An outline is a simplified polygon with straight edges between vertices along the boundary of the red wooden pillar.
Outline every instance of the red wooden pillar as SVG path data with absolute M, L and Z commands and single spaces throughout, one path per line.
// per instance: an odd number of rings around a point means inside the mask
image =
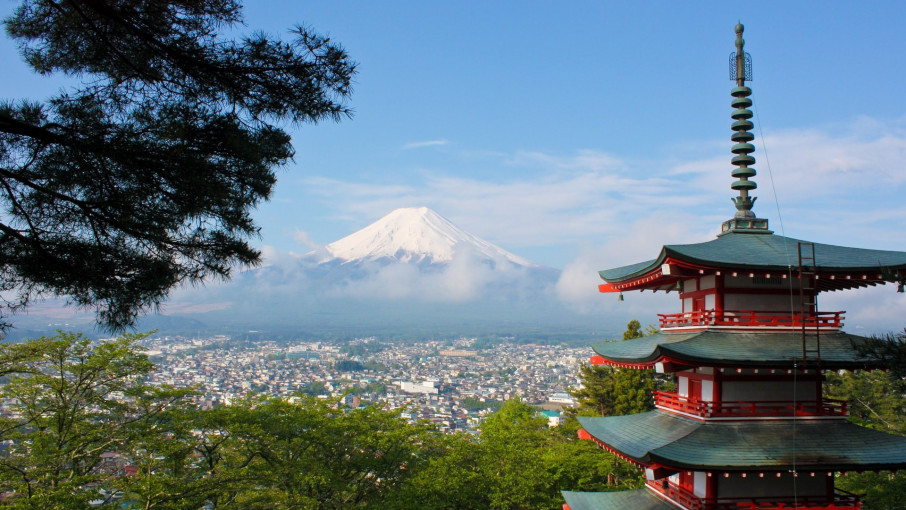
M 715 367 L 713 370 L 712 395 L 712 401 L 719 404 L 723 402 L 722 391 L 722 382 L 723 374 L 720 369 Z
M 715 505 L 717 501 L 718 489 L 717 485 L 720 478 L 713 473 L 709 473 L 710 476 L 706 476 L 706 485 L 705 498 L 709 505 L 710 506 Z

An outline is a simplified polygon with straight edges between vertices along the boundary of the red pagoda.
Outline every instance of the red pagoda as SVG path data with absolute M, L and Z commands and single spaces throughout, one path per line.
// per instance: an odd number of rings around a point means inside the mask
M 906 252 L 880 251 L 807 242 L 774 234 L 753 212 L 755 181 L 751 91 L 744 83 L 751 80 L 751 59 L 743 50 L 743 25 L 736 25 L 736 52 L 731 55 L 731 77 L 738 85 L 732 89 L 732 189 L 738 192 L 735 217 L 725 222 L 717 239 L 697 244 L 664 246 L 656 259 L 600 272 L 602 293 L 619 293 L 636 290 L 679 292 L 681 313 L 659 314 L 661 332 L 637 340 L 596 344 L 592 363 L 675 374 L 677 392 L 655 394 L 656 410 L 628 416 L 582 417 L 580 436 L 645 469 L 647 488 L 635 491 L 590 493 L 564 491 L 565 510 L 744 509 L 861 509 L 858 497 L 836 491 L 833 483 L 837 472 L 900 469 L 906 467 L 906 438 L 856 426 L 848 421 L 847 403 L 822 397 L 823 371 L 883 368 L 878 361 L 861 356 L 857 347 L 868 339 L 842 332 L 843 312 L 820 312 L 817 303 L 820 292 L 852 289 L 894 282 L 902 292 L 906 273 Z

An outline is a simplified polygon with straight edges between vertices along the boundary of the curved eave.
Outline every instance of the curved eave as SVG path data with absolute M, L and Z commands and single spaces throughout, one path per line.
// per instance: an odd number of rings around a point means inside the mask
M 803 241 L 780 236 L 734 233 L 703 243 L 684 245 L 667 245 L 662 248 L 657 258 L 646 262 L 599 271 L 599 275 L 606 283 L 598 287 L 601 292 L 619 292 L 631 290 L 671 290 L 678 279 L 703 274 L 786 275 L 799 264 L 798 244 Z M 895 280 L 897 272 L 902 276 L 906 271 L 906 252 L 875 250 L 812 243 L 815 248 L 815 260 L 819 290 L 835 290 L 871 286 Z
M 634 340 L 595 343 L 591 346 L 601 358 L 600 363 L 618 366 L 650 367 L 659 362 L 676 366 L 787 367 L 802 357 L 802 336 L 800 332 L 756 332 L 715 330 L 711 329 L 692 332 L 668 333 L 662 332 Z M 854 346 L 869 341 L 865 337 L 839 332 L 820 334 L 821 365 L 825 370 L 885 368 L 881 362 L 859 355 Z M 807 335 L 812 346 L 815 336 Z
M 606 417 L 579 417 L 580 424 L 596 441 L 641 464 L 658 464 L 669 468 L 708 471 L 786 470 L 794 466 L 801 470 L 859 471 L 864 470 L 894 470 L 906 468 L 906 438 L 858 426 L 845 420 L 787 421 L 701 422 L 657 410 L 633 415 Z
M 643 262 L 600 271 L 598 273 L 603 280 L 610 282 L 621 282 L 649 273 L 655 268 L 659 268 L 666 257 L 663 247 L 660 254 L 656 259 Z

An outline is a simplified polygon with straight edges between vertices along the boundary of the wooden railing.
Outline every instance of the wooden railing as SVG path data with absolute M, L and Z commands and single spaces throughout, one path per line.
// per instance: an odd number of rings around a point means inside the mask
M 692 493 L 667 480 L 647 481 L 649 487 L 685 508 L 692 510 L 783 510 L 798 509 L 821 510 L 862 510 L 862 505 L 859 497 L 848 493 L 836 493 L 830 502 L 827 497 L 799 497 L 794 501 L 790 498 L 719 498 L 712 500 L 697 497 Z
M 672 314 L 659 314 L 661 329 L 702 326 L 772 327 L 777 328 L 801 328 L 804 324 L 807 328 L 832 329 L 838 329 L 843 326 L 844 312 L 818 312 L 807 314 L 803 317 L 802 313 L 773 311 L 712 311 L 697 311 Z
M 848 416 L 847 402 L 842 400 L 824 399 L 820 401 L 725 401 L 719 402 L 705 401 L 695 398 L 680 396 L 676 393 L 670 393 L 654 391 L 655 406 L 706 418 L 729 418 L 815 416 L 833 416 L 844 417 Z

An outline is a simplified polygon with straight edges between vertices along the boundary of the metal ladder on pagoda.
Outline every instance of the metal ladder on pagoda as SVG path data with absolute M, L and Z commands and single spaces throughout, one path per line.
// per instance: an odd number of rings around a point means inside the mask
M 812 361 L 820 364 L 821 360 L 820 343 L 820 323 L 817 313 L 817 269 L 815 255 L 814 244 L 810 242 L 798 242 L 798 261 L 800 296 L 800 316 L 802 340 L 802 358 L 805 363 Z M 814 323 L 814 342 L 809 342 L 808 336 L 809 322 Z

